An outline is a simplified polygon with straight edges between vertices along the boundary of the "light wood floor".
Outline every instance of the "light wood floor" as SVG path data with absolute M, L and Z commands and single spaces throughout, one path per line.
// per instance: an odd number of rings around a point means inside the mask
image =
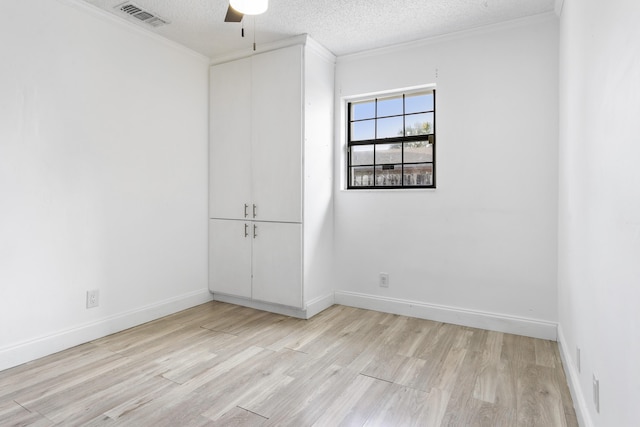
M 578 426 L 555 342 L 540 340 L 341 306 L 335 306 L 306 321 L 222 303 L 212 302 L 136 327 L 0 373 L 0 425 L 131 426 L 411 426 Z

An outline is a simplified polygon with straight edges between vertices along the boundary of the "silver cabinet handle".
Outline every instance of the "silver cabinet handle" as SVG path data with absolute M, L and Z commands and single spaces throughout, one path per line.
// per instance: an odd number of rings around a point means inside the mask
M 255 204 L 253 204 L 253 218 L 256 218 L 257 214 L 257 205 Z
M 257 225 L 254 224 L 253 227 L 253 238 L 255 239 L 257 236 Z
M 248 237 L 249 233 L 248 232 L 248 225 L 246 222 L 244 225 L 244 236 L 245 238 Z
M 246 218 L 248 215 L 247 208 L 248 210 L 248 204 L 244 204 L 244 217 Z

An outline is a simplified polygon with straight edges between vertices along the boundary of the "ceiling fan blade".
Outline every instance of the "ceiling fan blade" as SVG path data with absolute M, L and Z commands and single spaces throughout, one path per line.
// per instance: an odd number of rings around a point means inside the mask
M 241 22 L 243 18 L 244 15 L 234 9 L 229 5 L 227 11 L 224 22 Z

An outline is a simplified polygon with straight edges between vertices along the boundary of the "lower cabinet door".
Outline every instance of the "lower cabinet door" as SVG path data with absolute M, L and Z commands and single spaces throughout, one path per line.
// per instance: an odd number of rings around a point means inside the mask
M 302 225 L 294 223 L 253 222 L 251 233 L 253 244 L 253 299 L 266 302 L 302 308 Z
M 239 220 L 224 220 L 210 219 L 209 224 L 209 289 L 213 292 L 247 298 L 252 298 L 251 273 L 251 248 L 252 242 L 251 223 Z

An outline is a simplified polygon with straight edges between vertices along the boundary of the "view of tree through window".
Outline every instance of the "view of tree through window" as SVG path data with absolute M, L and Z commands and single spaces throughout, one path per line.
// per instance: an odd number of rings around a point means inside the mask
M 348 103 L 348 189 L 385 188 L 435 188 L 435 90 L 430 89 L 424 91 L 393 95 Z

